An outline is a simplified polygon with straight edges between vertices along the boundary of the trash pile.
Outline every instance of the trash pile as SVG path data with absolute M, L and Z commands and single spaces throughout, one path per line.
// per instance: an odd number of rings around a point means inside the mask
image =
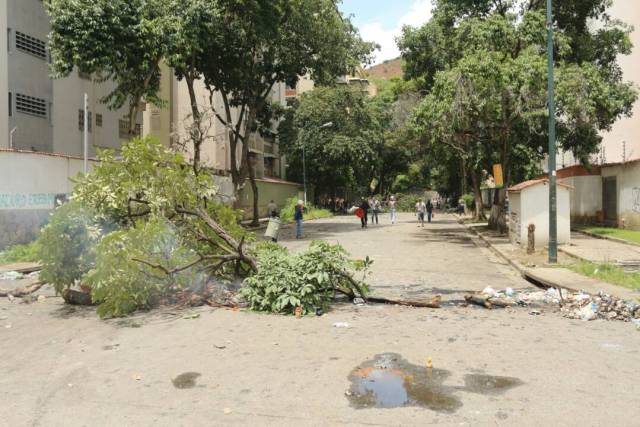
M 570 294 L 565 300 L 561 310 L 565 317 L 575 319 L 581 319 L 586 321 L 595 319 L 616 320 L 628 322 L 633 321 L 637 324 L 640 323 L 633 320 L 640 320 L 640 304 L 630 301 L 625 301 L 607 294 L 601 291 L 596 295 L 579 294 L 573 295 Z
M 512 306 L 525 306 L 548 305 L 559 306 L 563 316 L 572 319 L 580 319 L 586 321 L 598 319 L 633 322 L 640 331 L 640 304 L 632 301 L 626 301 L 600 291 L 597 295 L 592 295 L 582 292 L 571 292 L 567 290 L 561 290 L 554 288 L 550 288 L 545 291 L 517 292 L 510 288 L 503 291 L 497 291 L 490 287 L 486 287 L 479 296 L 467 297 L 467 301 L 479 305 L 486 301 L 485 308 Z M 530 314 L 542 314 L 538 311 L 534 311 Z

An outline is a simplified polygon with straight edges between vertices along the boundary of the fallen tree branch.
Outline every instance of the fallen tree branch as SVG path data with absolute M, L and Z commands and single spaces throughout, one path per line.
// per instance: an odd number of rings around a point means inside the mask
M 488 296 L 472 295 L 466 295 L 465 299 L 467 303 L 477 305 L 489 309 L 496 307 L 503 308 L 511 307 L 515 305 L 514 303 L 497 298 L 492 297 Z
M 428 301 L 422 300 L 415 300 L 393 299 L 382 297 L 369 297 L 368 301 L 375 303 L 381 303 L 395 305 L 415 307 L 424 308 L 441 308 L 441 296 L 437 295 Z
M 11 296 L 12 297 L 17 298 L 29 295 L 37 291 L 47 283 L 39 281 L 31 284 L 22 289 L 8 290 L 0 289 L 0 297 L 7 297 Z

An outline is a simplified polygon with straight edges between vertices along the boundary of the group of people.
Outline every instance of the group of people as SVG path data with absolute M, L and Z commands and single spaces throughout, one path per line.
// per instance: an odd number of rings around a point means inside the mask
M 359 206 L 362 211 L 361 222 L 361 226 L 363 229 L 368 228 L 369 220 L 369 215 L 371 215 L 371 224 L 379 224 L 379 215 L 382 209 L 382 203 L 377 198 L 373 197 L 374 198 L 363 198 Z M 421 198 L 416 204 L 415 208 L 417 217 L 418 217 L 419 226 L 424 227 L 426 217 L 428 222 L 431 223 L 434 215 L 434 205 L 431 200 L 427 200 L 426 204 Z M 391 222 L 392 225 L 397 222 L 397 202 L 394 196 L 391 196 L 386 204 L 389 210 Z

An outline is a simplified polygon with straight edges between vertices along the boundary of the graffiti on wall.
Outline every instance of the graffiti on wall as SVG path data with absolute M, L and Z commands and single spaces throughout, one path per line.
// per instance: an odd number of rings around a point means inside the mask
M 637 188 L 633 188 L 633 192 L 632 195 L 633 199 L 632 210 L 637 213 L 640 213 L 640 188 L 636 187 Z
M 0 210 L 25 209 L 51 209 L 54 207 L 56 198 L 60 193 L 0 193 Z

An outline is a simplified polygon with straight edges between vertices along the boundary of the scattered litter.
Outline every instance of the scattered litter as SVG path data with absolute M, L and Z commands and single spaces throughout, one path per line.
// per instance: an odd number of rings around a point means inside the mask
M 226 415 L 228 415 L 232 413 L 232 409 L 230 408 L 224 408 L 223 413 Z
M 214 343 L 214 347 L 218 349 L 226 349 L 226 346 L 222 345 L 215 345 Z
M 25 274 L 14 271 L 9 271 L 7 272 L 0 273 L 0 280 L 20 280 L 25 278 Z
M 337 322 L 333 324 L 333 327 L 338 328 L 350 328 L 350 327 L 349 323 L 345 322 Z
M 15 298 L 12 294 L 8 294 L 7 297 L 11 303 L 15 300 Z
M 39 295 L 37 298 L 37 302 L 42 303 L 46 302 L 46 297 L 43 295 Z
M 360 298 L 355 298 L 354 297 L 353 304 L 359 306 L 364 306 L 365 304 L 365 303 L 364 299 Z
M 505 291 L 505 295 L 510 298 L 514 296 L 515 294 L 514 290 L 513 289 L 508 287 Z
M 636 329 L 640 331 L 640 318 L 636 319 L 633 319 L 632 322 L 636 327 Z
M 562 309 L 563 315 L 568 318 L 587 320 L 602 319 L 609 320 L 632 321 L 635 323 L 636 319 L 640 319 L 640 304 L 632 301 L 625 301 L 607 294 L 601 291 L 596 295 L 591 296 L 584 293 L 570 294 L 566 297 Z
M 482 291 L 482 294 L 487 295 L 493 297 L 499 296 L 498 293 L 492 287 L 488 286 Z
M 531 310 L 529 314 L 534 316 L 538 316 L 542 314 L 542 312 L 538 310 Z
M 71 388 L 72 386 L 73 388 L 73 384 L 72 383 L 68 383 L 67 386 Z
M 322 309 L 321 308 L 317 308 L 316 311 L 316 316 L 322 316 L 324 313 Z
M 134 380 L 139 381 L 142 379 L 141 375 L 137 374 L 136 373 L 133 377 Z

